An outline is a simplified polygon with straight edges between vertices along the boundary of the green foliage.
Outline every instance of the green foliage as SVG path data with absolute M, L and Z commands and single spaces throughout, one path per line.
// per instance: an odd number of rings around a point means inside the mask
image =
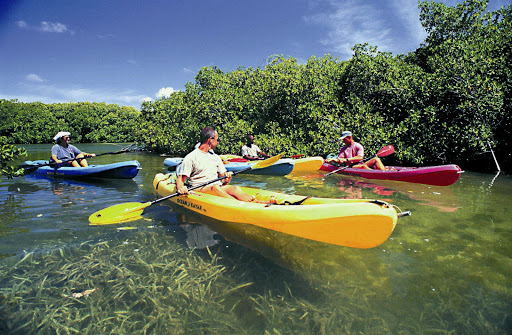
M 316 155 L 338 147 L 338 143 L 329 143 L 340 132 L 333 125 L 341 108 L 336 101 L 337 80 L 343 65 L 329 56 L 318 59 L 313 57 L 305 64 L 298 64 L 295 59 L 273 56 L 264 69 L 240 68 L 232 72 L 225 73 L 215 67 L 202 68 L 196 76 L 195 83 L 188 83 L 185 91 L 173 93 L 170 97 L 152 102 L 144 103 L 141 110 L 143 121 L 141 127 L 141 140 L 153 150 L 181 155 L 186 154 L 198 140 L 200 130 L 206 126 L 213 126 L 218 130 L 221 138 L 218 148 L 219 152 L 238 153 L 245 142 L 245 135 L 249 133 L 255 134 L 257 144 L 265 151 L 272 154 L 280 153 Z
M 354 45 L 354 55 L 349 61 L 339 61 L 328 55 L 321 58 L 312 57 L 304 64 L 299 64 L 296 59 L 279 56 L 271 57 L 264 69 L 240 68 L 227 74 L 215 67 L 201 69 L 195 79 L 195 83 L 189 83 L 184 92 L 177 92 L 166 99 L 146 104 L 143 109 L 143 125 L 141 133 L 154 150 L 185 155 L 197 140 L 200 129 L 208 125 L 217 128 L 222 139 L 217 151 L 224 153 L 239 153 L 244 133 L 255 133 L 257 145 L 272 155 L 283 151 L 287 154 L 322 155 L 338 151 L 340 144 L 337 139 L 342 130 L 351 130 L 370 155 L 386 144 L 393 144 L 397 150 L 392 163 L 421 165 L 447 163 L 469 164 L 486 156 L 490 163 L 481 166 L 495 168 L 488 151 L 488 142 L 493 144 L 500 159 L 510 166 L 511 125 L 510 100 L 512 23 L 511 6 L 486 14 L 487 0 L 470 0 L 453 7 L 433 2 L 419 2 L 420 20 L 428 34 L 424 44 L 411 54 L 394 56 L 366 44 Z
M 435 114 L 434 119 L 438 128 L 430 134 L 436 136 L 436 142 L 444 144 L 440 153 L 445 155 L 444 160 L 448 158 L 461 162 L 470 162 L 479 158 L 475 156 L 486 151 L 488 143 L 494 143 L 505 160 L 505 146 L 512 140 L 510 130 L 502 128 L 502 124 L 510 124 L 510 101 L 506 97 L 510 91 L 510 68 L 512 24 L 512 6 L 490 13 L 485 13 L 487 1 L 481 0 L 472 0 L 459 4 L 455 7 L 447 7 L 442 4 L 430 2 L 420 2 L 422 24 L 429 34 L 423 46 L 417 50 L 415 62 L 423 68 L 427 75 L 426 89 L 429 94 L 428 106 Z
M 52 143 L 54 135 L 60 131 L 70 131 L 75 143 L 98 142 L 129 142 L 134 141 L 138 127 L 140 112 L 131 107 L 122 107 L 112 104 L 83 102 L 79 103 L 45 104 L 38 102 L 24 103 L 13 100 L 0 99 L 0 113 L 4 116 L 0 126 L 0 136 L 6 136 L 8 143 L 20 143 L 24 144 L 39 143 Z
M 180 155 L 188 153 L 199 140 L 200 129 L 210 125 L 219 131 L 220 141 L 217 151 L 223 153 L 239 153 L 247 133 L 255 133 L 257 145 L 270 155 L 283 152 L 287 154 L 322 155 L 339 151 L 338 136 L 344 130 L 351 130 L 370 155 L 386 144 L 394 144 L 397 153 L 387 163 L 411 164 L 418 165 L 452 163 L 490 170 L 495 166 L 488 152 L 488 144 L 492 145 L 502 166 L 509 169 L 512 165 L 511 65 L 512 61 L 512 4 L 495 12 L 486 12 L 487 0 L 468 0 L 451 8 L 441 3 L 419 1 L 420 20 L 428 35 L 423 44 L 416 50 L 406 55 L 391 55 L 366 44 L 354 45 L 354 56 L 349 61 L 340 61 L 328 55 L 321 58 L 312 57 L 305 63 L 278 55 L 271 56 L 263 68 L 240 68 L 227 73 L 214 66 L 200 69 L 193 83 L 187 83 L 184 91 L 175 92 L 168 97 L 142 104 L 140 113 L 131 108 L 92 103 L 64 104 L 19 103 L 15 101 L 0 100 L 0 112 L 4 116 L 0 128 L 0 135 L 9 136 L 10 143 L 33 143 L 50 142 L 55 133 L 62 130 L 71 131 L 76 142 L 129 141 L 138 140 L 152 151 Z M 482 156 L 490 162 L 482 164 Z
M 19 176 L 23 174 L 23 170 L 13 166 L 8 163 L 19 157 L 25 156 L 28 154 L 24 148 L 19 148 L 11 144 L 7 144 L 7 138 L 3 136 L 0 136 L 0 174 L 12 178 L 15 176 Z

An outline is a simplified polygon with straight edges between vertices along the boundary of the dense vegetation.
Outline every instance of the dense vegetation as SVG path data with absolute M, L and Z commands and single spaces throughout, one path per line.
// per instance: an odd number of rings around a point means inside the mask
M 27 156 L 26 150 L 23 148 L 19 148 L 11 144 L 7 144 L 7 138 L 0 135 L 0 175 L 5 175 L 11 178 L 14 176 L 18 176 L 22 174 L 23 170 L 19 169 L 11 164 L 13 160 L 19 157 Z
M 60 131 L 71 131 L 74 143 L 107 142 L 127 142 L 135 140 L 137 125 L 140 113 L 135 108 L 102 103 L 91 103 L 87 102 L 75 103 L 44 104 L 39 102 L 29 103 L 22 103 L 15 100 L 6 100 L 0 99 L 0 114 L 2 118 L 0 125 L 0 136 L 5 136 L 10 143 L 28 144 L 39 143 L 52 143 L 54 135 Z
M 239 68 L 228 73 L 214 66 L 202 68 L 191 83 L 186 83 L 186 89 L 159 100 L 143 103 L 140 112 L 132 108 L 93 103 L 61 104 L 24 103 L 0 100 L 0 112 L 4 116 L 0 128 L 0 135 L 9 136 L 9 143 L 48 143 L 57 131 L 66 130 L 73 132 L 74 142 L 120 142 L 137 140 L 153 151 L 182 155 L 188 152 L 198 140 L 199 130 L 208 125 L 218 129 L 220 136 L 219 153 L 238 153 L 246 133 L 254 133 L 258 145 L 266 152 L 274 154 L 284 151 L 288 154 L 323 155 L 339 150 L 338 136 L 344 130 L 351 130 L 358 141 L 363 143 L 370 155 L 386 144 L 394 144 L 397 155 L 385 161 L 419 165 L 448 163 L 458 163 L 466 169 L 494 170 L 495 165 L 489 152 L 491 145 L 503 169 L 512 168 L 511 102 L 512 4 L 495 12 L 486 12 L 487 0 L 469 0 L 453 8 L 436 2 L 420 2 L 420 20 L 428 35 L 423 44 L 416 50 L 406 55 L 393 55 L 366 44 L 354 45 L 354 55 L 349 61 L 341 61 L 328 55 L 318 58 L 313 56 L 304 64 L 279 55 L 271 57 L 264 68 Z
M 495 168 L 488 144 L 493 146 L 501 162 L 510 167 L 511 123 L 511 69 L 512 7 L 485 14 L 487 1 L 474 0 L 452 7 L 432 2 L 420 2 L 421 22 L 429 36 L 416 51 L 406 55 L 394 56 L 367 45 L 355 45 L 353 57 L 348 61 L 339 61 L 328 55 L 321 58 L 312 57 L 304 64 L 298 64 L 295 59 L 278 56 L 272 57 L 264 69 L 242 68 L 226 73 L 215 67 L 201 68 L 193 83 L 189 83 L 184 91 L 174 93 L 168 98 L 142 104 L 142 140 L 155 151 L 185 154 L 197 140 L 200 129 L 207 125 L 216 126 L 221 136 L 218 152 L 237 153 L 242 144 L 244 133 L 256 133 L 256 141 L 264 151 L 275 154 L 284 151 L 289 154 L 323 155 L 339 148 L 338 138 L 341 130 L 352 130 L 371 154 L 385 144 L 394 144 L 397 150 L 395 160 L 408 164 L 458 163 L 469 168 Z M 468 164 L 478 161 L 478 166 Z

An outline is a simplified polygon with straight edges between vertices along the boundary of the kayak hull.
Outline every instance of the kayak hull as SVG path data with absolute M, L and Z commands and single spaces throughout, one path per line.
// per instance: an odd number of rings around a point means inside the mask
M 90 165 L 87 167 L 63 167 L 55 168 L 52 166 L 41 166 L 31 173 L 35 175 L 59 178 L 81 179 L 92 178 L 123 179 L 132 179 L 137 175 L 140 168 L 140 163 L 135 160 L 127 161 L 115 163 L 99 165 Z M 36 166 L 42 164 L 48 164 L 48 161 L 40 160 L 36 161 L 26 161 L 24 165 L 32 165 Z
M 401 167 L 399 166 L 387 167 L 391 170 L 371 170 L 355 168 L 346 168 L 336 173 L 362 177 L 369 179 L 389 180 L 440 186 L 448 186 L 454 184 L 459 178 L 462 171 L 459 166 L 452 164 L 448 165 L 444 165 L 423 167 Z M 338 169 L 340 167 L 325 163 L 321 166 L 320 170 L 331 172 Z
M 263 168 L 255 169 L 251 169 L 243 174 L 264 175 L 268 175 L 283 176 L 287 175 L 293 171 L 294 167 L 294 159 L 280 159 L 275 163 L 267 167 Z M 256 163 L 254 162 L 229 162 L 224 165 L 227 171 L 236 172 L 246 169 L 252 166 Z
M 170 170 L 176 169 L 177 166 L 182 162 L 183 158 L 181 157 L 172 157 L 168 158 L 165 158 L 164 161 L 164 166 Z
M 214 195 L 197 192 L 192 192 L 188 195 L 172 197 L 168 200 L 180 207 L 220 221 L 256 226 L 303 238 L 336 245 L 365 249 L 375 247 L 383 243 L 388 239 L 395 227 L 397 220 L 397 212 L 394 207 L 384 202 L 365 199 L 345 199 L 307 198 L 303 196 L 286 194 L 247 187 L 240 187 L 246 192 L 255 196 L 260 200 L 266 201 L 272 196 L 281 204 L 287 202 L 293 203 L 304 200 L 300 205 L 272 205 L 268 206 L 264 203 L 244 202 L 231 198 L 222 198 Z M 155 176 L 153 184 L 157 192 L 163 197 L 175 193 L 175 184 L 169 176 L 160 173 Z
M 314 156 L 316 157 L 308 157 L 304 158 L 294 159 L 294 167 L 292 172 L 312 171 L 316 171 L 320 169 L 324 161 L 323 157 L 318 156 Z
M 259 169 L 255 169 L 245 172 L 245 174 L 264 175 L 272 175 L 283 176 L 288 174 L 292 172 L 294 168 L 295 161 L 291 159 L 281 159 L 272 165 L 264 168 Z M 224 165 L 227 171 L 236 172 L 247 168 L 256 163 L 254 162 L 235 162 L 224 161 L 225 163 Z M 182 162 L 183 158 L 166 158 L 164 161 L 164 166 L 171 170 L 176 169 L 178 165 Z
M 324 161 L 322 157 L 318 156 L 301 158 L 295 157 L 292 156 L 294 164 L 293 172 L 311 171 L 315 171 L 319 170 Z M 224 161 L 229 161 L 230 163 L 239 162 L 248 162 L 248 160 L 241 157 L 242 156 L 230 155 L 218 155 Z

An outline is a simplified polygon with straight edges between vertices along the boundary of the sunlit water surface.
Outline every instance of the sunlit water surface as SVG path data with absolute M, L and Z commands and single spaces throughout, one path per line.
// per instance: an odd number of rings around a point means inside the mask
M 168 333 L 243 333 L 256 334 L 303 333 L 481 334 L 485 333 L 506 334 L 512 332 L 512 227 L 510 218 L 512 209 L 512 177 L 502 174 L 498 176 L 465 172 L 456 184 L 448 187 L 433 187 L 416 184 L 372 181 L 337 175 L 326 177 L 320 171 L 282 177 L 237 175 L 231 183 L 302 195 L 338 198 L 373 198 L 385 200 L 412 212 L 412 216 L 401 218 L 390 239 L 377 248 L 366 250 L 327 245 L 253 227 L 241 227 L 183 213 L 164 202 L 146 208 L 142 219 L 122 224 L 90 227 L 87 216 L 105 207 L 126 202 L 147 202 L 157 198 L 152 186 L 154 174 L 165 171 L 163 164 L 164 157 L 138 152 L 117 155 L 106 155 L 88 160 L 90 164 L 110 163 L 125 160 L 139 160 L 142 168 L 134 180 L 77 181 L 45 179 L 28 176 L 12 179 L 0 178 L 0 271 L 0 332 L 25 333 L 51 332 L 65 326 L 51 326 L 55 320 L 83 333 L 107 332 L 156 333 L 172 328 Z M 119 276 L 123 262 L 145 262 L 136 273 L 150 281 L 159 266 L 172 262 L 191 265 L 192 259 L 206 262 L 206 269 L 222 269 L 204 281 L 225 289 L 212 292 L 209 284 L 196 288 L 209 293 L 197 298 L 183 292 L 180 299 L 186 296 L 188 313 L 167 305 L 173 303 L 172 292 L 180 291 L 166 282 L 156 296 L 151 304 L 123 302 L 123 312 L 118 305 L 127 297 L 119 292 L 113 297 L 114 288 L 121 283 L 130 283 L 131 299 L 135 301 L 143 295 L 138 286 L 152 285 L 158 288 L 154 281 L 139 285 L 134 275 Z M 28 145 L 29 160 L 47 159 L 51 145 Z M 121 150 L 122 144 L 78 145 L 83 151 L 99 153 Z M 86 273 L 83 286 L 78 287 L 72 278 L 50 269 L 53 264 L 58 264 L 58 269 Z M 94 288 L 98 289 L 83 300 L 69 298 L 70 293 Z M 31 308 L 46 315 L 60 304 L 66 306 L 57 314 L 34 319 Z M 189 274 L 181 279 L 180 289 L 198 281 Z M 173 282 L 178 281 L 167 268 L 158 275 Z M 110 280 L 98 277 L 115 268 L 119 273 Z M 105 267 L 101 274 L 82 267 L 85 263 L 89 267 Z M 100 248 L 108 248 L 108 253 L 92 257 Z M 94 257 L 105 259 L 105 263 L 90 263 Z M 100 314 L 92 306 L 102 306 Z M 63 327 L 60 332 L 74 332 Z

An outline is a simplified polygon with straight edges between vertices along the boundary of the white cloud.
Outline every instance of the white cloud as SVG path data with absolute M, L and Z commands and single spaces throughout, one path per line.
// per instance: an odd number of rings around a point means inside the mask
M 97 34 L 99 35 L 95 35 L 100 39 L 107 39 L 114 38 L 114 35 L 112 34 Z
M 61 33 L 70 32 L 66 25 L 63 24 L 58 22 L 52 22 L 42 21 L 40 25 L 40 29 L 44 32 L 48 32 Z
M 33 26 L 22 20 L 16 22 L 17 26 L 22 29 L 36 30 L 38 31 L 50 33 L 68 33 L 72 35 L 76 32 L 70 29 L 64 24 L 58 22 L 54 22 L 44 21 L 40 22 L 39 26 Z
M 127 62 L 127 63 L 132 64 L 136 64 L 137 63 L 136 60 L 132 59 L 128 59 Z
M 40 83 L 46 81 L 38 75 L 32 73 L 25 76 L 25 78 L 26 80 L 34 82 L 38 82 Z
M 305 18 L 306 22 L 324 25 L 329 29 L 325 38 L 320 42 L 345 57 L 350 57 L 353 53 L 351 49 L 355 44 L 362 43 L 378 46 L 380 50 L 388 50 L 392 42 L 389 28 L 381 10 L 370 4 L 363 1 L 331 1 L 331 8 L 322 13 Z
M 27 23 L 25 21 L 19 20 L 21 21 L 17 21 L 16 23 L 20 29 L 21 28 L 24 29 L 28 27 Z
M 404 26 L 409 28 L 408 32 L 412 40 L 418 44 L 418 45 L 424 41 L 427 36 L 427 34 L 425 30 L 422 26 L 419 19 L 420 10 L 419 9 L 416 2 L 408 0 L 392 0 L 392 7 L 396 10 L 399 17 L 403 22 Z
M 164 87 L 166 88 L 162 88 L 157 92 L 156 97 L 159 98 L 167 97 L 171 95 L 171 94 L 176 91 L 171 87 Z
M 325 37 L 319 41 L 329 49 L 340 54 L 344 59 L 352 56 L 353 52 L 351 48 L 356 44 L 368 43 L 373 46 L 377 46 L 379 50 L 390 52 L 395 54 L 407 52 L 416 49 L 424 39 L 426 35 L 419 21 L 419 12 L 416 1 L 406 0 L 376 1 L 368 0 L 330 0 L 318 4 L 317 8 L 322 8 L 318 13 L 304 18 L 307 23 L 322 25 L 328 28 Z
M 132 89 L 119 90 L 100 87 L 98 88 L 89 88 L 77 86 L 71 87 L 61 87 L 45 84 L 45 80 L 35 74 L 30 74 L 25 77 L 28 80 L 20 83 L 23 92 L 30 92 L 30 95 L 22 94 L 12 94 L 5 92 L 0 92 L 0 99 L 16 99 L 22 102 L 33 102 L 38 101 L 44 103 L 48 103 L 87 102 L 92 102 L 112 104 L 117 104 L 123 106 L 131 106 L 139 109 L 143 102 L 153 101 L 154 99 L 146 95 L 138 94 Z M 155 96 L 158 98 L 166 97 L 177 91 L 170 87 L 164 87 L 159 90 Z
M 183 68 L 183 71 L 186 73 L 196 73 L 194 71 L 188 68 Z
M 23 91 L 30 92 L 31 95 L 18 95 L 14 97 L 20 101 L 27 102 L 39 101 L 45 103 L 83 102 L 85 101 L 112 104 L 117 104 L 139 108 L 146 97 L 145 95 L 136 94 L 135 91 L 129 89 L 125 90 L 117 90 L 101 88 L 67 87 L 59 87 L 52 85 L 43 84 L 42 82 L 32 80 L 30 83 L 22 83 Z M 13 95 L 0 94 L 2 98 L 12 97 Z

